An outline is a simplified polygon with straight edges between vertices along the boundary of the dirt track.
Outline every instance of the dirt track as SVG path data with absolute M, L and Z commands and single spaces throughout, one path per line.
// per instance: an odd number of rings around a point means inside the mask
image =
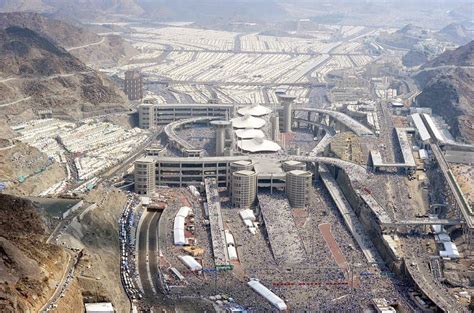
M 354 276 L 352 277 L 350 268 L 348 263 L 346 259 L 334 238 L 331 231 L 331 224 L 328 223 L 318 224 L 318 227 L 321 232 L 326 243 L 330 250 L 333 257 L 338 265 L 344 273 L 346 278 L 352 286 L 352 287 L 356 288 L 360 286 L 360 280 L 358 276 Z
M 318 225 L 318 227 L 322 234 L 324 239 L 330 250 L 336 262 L 341 269 L 345 272 L 347 272 L 349 268 L 346 260 L 332 234 L 331 229 L 331 225 L 327 223 L 323 223 L 323 224 Z

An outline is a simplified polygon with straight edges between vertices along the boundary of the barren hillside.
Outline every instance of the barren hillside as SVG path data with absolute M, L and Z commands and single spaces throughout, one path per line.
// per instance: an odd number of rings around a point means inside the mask
M 0 151 L 0 181 L 6 183 L 8 193 L 18 195 L 37 195 L 49 187 L 57 183 L 66 177 L 65 169 L 58 163 L 49 160 L 47 156 L 35 148 L 15 140 L 5 141 L 4 146 Z
M 2 312 L 27 312 L 38 311 L 51 295 L 64 270 L 66 262 L 66 253 L 62 248 L 45 243 L 45 227 L 43 221 L 30 201 L 5 194 L 0 194 L 0 306 Z
M 125 95 L 110 81 L 101 74 L 89 68 L 78 59 L 46 38 L 29 29 L 17 27 L 10 27 L 4 30 L 0 30 L 0 92 L 3 96 L 0 102 L 0 117 L 6 117 L 9 122 L 20 122 L 24 120 L 33 118 L 39 110 L 50 109 L 57 116 L 79 118 L 83 116 L 85 111 L 91 114 L 116 110 L 123 110 L 126 106 Z
M 102 37 L 87 29 L 86 27 L 73 25 L 60 20 L 46 17 L 37 13 L 25 12 L 15 12 L 13 13 L 0 13 L 0 29 L 5 29 L 9 27 L 16 26 L 31 29 L 59 46 L 63 47 L 86 64 L 90 64 L 95 66 L 108 65 L 114 65 L 125 61 L 138 52 L 130 45 L 120 37 L 114 35 Z
M 418 105 L 432 108 L 434 114 L 440 115 L 447 121 L 451 128 L 451 133 L 459 139 L 470 143 L 474 143 L 474 70 L 472 67 L 474 63 L 474 41 L 470 41 L 472 42 L 453 51 L 448 51 L 422 66 L 425 70 L 416 75 L 415 78 L 422 89 L 422 92 L 416 99 Z

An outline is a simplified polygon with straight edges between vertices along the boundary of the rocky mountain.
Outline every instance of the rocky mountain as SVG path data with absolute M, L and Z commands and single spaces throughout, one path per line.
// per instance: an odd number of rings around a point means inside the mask
M 409 50 L 413 48 L 417 44 L 421 41 L 427 39 L 430 33 L 425 29 L 418 26 L 412 24 L 408 24 L 395 32 L 388 34 L 383 34 L 379 36 L 378 40 L 382 43 L 392 47 Z
M 443 117 L 451 128 L 451 133 L 460 140 L 474 144 L 474 41 L 471 42 L 452 51 L 447 51 L 439 56 L 423 65 L 422 71 L 417 74 L 415 78 L 422 91 L 420 95 L 416 98 L 416 102 L 420 106 L 432 108 L 433 113 Z
M 46 13 L 51 13 L 68 12 L 68 15 L 73 16 L 75 13 L 81 15 L 86 12 L 94 12 L 95 14 L 106 13 L 104 12 L 119 14 L 129 14 L 133 15 L 140 14 L 143 12 L 142 8 L 133 0 L 0 0 L 0 11 L 5 12 L 18 12 L 22 11 Z M 80 17 L 77 14 L 76 17 Z
M 275 0 L 235 0 L 231 1 L 213 0 L 203 0 L 199 1 L 191 0 L 137 0 L 137 2 L 144 10 L 143 17 L 156 18 L 167 20 L 193 21 L 203 23 L 214 23 L 224 21 L 255 22 L 269 20 L 274 21 L 287 15 L 285 11 Z
M 0 193 L 0 306 L 2 312 L 29 312 L 38 311 L 51 295 L 65 268 L 63 268 L 67 262 L 66 252 L 60 247 L 46 243 L 45 225 L 37 210 L 30 201 L 20 198 Z
M 16 26 L 31 29 L 54 43 L 64 48 L 87 64 L 98 66 L 109 65 L 113 65 L 123 62 L 138 52 L 127 42 L 120 37 L 115 35 L 106 36 L 102 37 L 91 31 L 79 23 L 75 25 L 59 20 L 47 17 L 36 13 L 26 12 L 15 12 L 11 13 L 0 13 L 0 29 L 5 29 L 9 27 Z
M 52 111 L 57 117 L 68 117 L 79 118 L 95 112 L 109 112 L 115 109 L 125 109 L 127 101 L 124 94 L 114 84 L 101 74 L 88 67 L 78 59 L 65 50 L 46 38 L 27 28 L 15 27 L 10 27 L 0 31 L 0 93 L 3 97 L 0 101 L 0 117 L 5 118 L 9 121 L 19 122 L 34 117 L 39 110 L 47 109 Z
M 199 1 L 191 0 L 32 0 L 0 0 L 0 12 L 10 12 L 27 11 L 51 14 L 52 16 L 73 18 L 86 21 L 102 21 L 106 15 L 119 21 L 121 17 L 128 16 L 152 18 L 159 18 L 163 20 L 188 20 L 200 22 L 214 22 L 211 20 L 228 20 L 253 21 L 266 19 L 270 20 L 284 16 L 286 12 L 279 6 L 276 0 L 235 0 L 231 1 L 217 0 L 203 0 Z
M 436 58 L 425 64 L 422 68 L 426 69 L 427 68 L 443 66 L 474 66 L 474 40 L 467 44 L 456 49 L 447 51 L 440 55 Z
M 452 23 L 437 32 L 437 37 L 443 40 L 450 41 L 454 43 L 459 45 L 463 45 L 468 43 L 472 40 L 474 40 L 474 31 L 468 29 L 462 24 L 456 23 Z

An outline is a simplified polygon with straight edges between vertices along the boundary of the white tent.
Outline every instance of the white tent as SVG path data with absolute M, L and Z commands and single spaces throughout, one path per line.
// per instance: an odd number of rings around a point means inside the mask
M 191 256 L 190 255 L 187 255 L 183 256 L 179 256 L 179 257 L 184 264 L 192 271 L 198 271 L 202 270 L 202 266 Z
M 235 245 L 234 236 L 231 234 L 229 230 L 225 230 L 224 232 L 226 244 L 229 245 Z
M 230 260 L 236 260 L 238 259 L 237 254 L 236 248 L 233 246 L 229 246 L 227 247 L 228 251 L 228 255 Z
M 460 255 L 456 245 L 452 242 L 448 241 L 450 242 L 443 242 L 444 248 L 445 250 L 439 252 L 441 257 L 458 258 L 460 257 Z
M 173 231 L 174 237 L 174 244 L 180 246 L 185 245 L 186 241 L 184 231 L 185 217 L 176 215 L 174 222 L 174 227 Z
M 241 210 L 239 213 L 241 217 L 244 221 L 246 220 L 255 221 L 256 219 L 256 218 L 252 210 L 250 209 L 244 209 L 246 210 Z
M 258 281 L 254 280 L 250 280 L 247 284 L 255 291 L 263 297 L 268 301 L 274 306 L 281 311 L 287 310 L 287 306 L 283 300 Z
M 185 207 L 181 207 L 178 212 L 176 216 L 178 216 L 187 217 L 190 212 L 192 211 L 191 208 L 184 206 Z

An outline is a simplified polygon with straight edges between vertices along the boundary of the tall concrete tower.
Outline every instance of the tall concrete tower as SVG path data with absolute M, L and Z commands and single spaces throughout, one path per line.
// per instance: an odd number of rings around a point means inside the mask
M 215 128 L 216 134 L 216 150 L 215 155 L 218 156 L 224 156 L 225 150 L 226 134 L 226 130 L 228 127 L 230 123 L 229 121 L 217 120 L 219 121 L 211 121 L 211 126 L 212 124 Z
M 271 136 L 272 140 L 276 142 L 279 141 L 280 130 L 279 121 L 279 117 L 278 115 L 274 115 L 270 117 L 271 125 Z
M 286 183 L 286 191 L 289 202 L 292 208 L 303 208 L 309 204 L 310 194 L 310 189 L 312 182 L 312 173 L 308 171 L 296 170 L 291 171 L 287 172 Z
M 286 133 L 291 132 L 292 124 L 292 108 L 293 102 L 296 98 L 295 96 L 285 95 L 287 94 L 277 95 L 279 101 L 282 105 L 283 106 L 282 115 L 283 119 L 282 120 L 283 124 L 282 125 L 282 131 Z
M 244 170 L 240 170 L 232 173 L 232 195 L 231 197 L 233 206 L 239 208 L 252 208 L 255 202 L 256 197 L 257 183 L 257 175 L 255 171 Z
M 134 170 L 135 192 L 138 194 L 152 196 L 154 192 L 156 186 L 155 175 L 155 161 L 153 157 L 144 157 L 139 159 L 135 161 L 134 166 Z

